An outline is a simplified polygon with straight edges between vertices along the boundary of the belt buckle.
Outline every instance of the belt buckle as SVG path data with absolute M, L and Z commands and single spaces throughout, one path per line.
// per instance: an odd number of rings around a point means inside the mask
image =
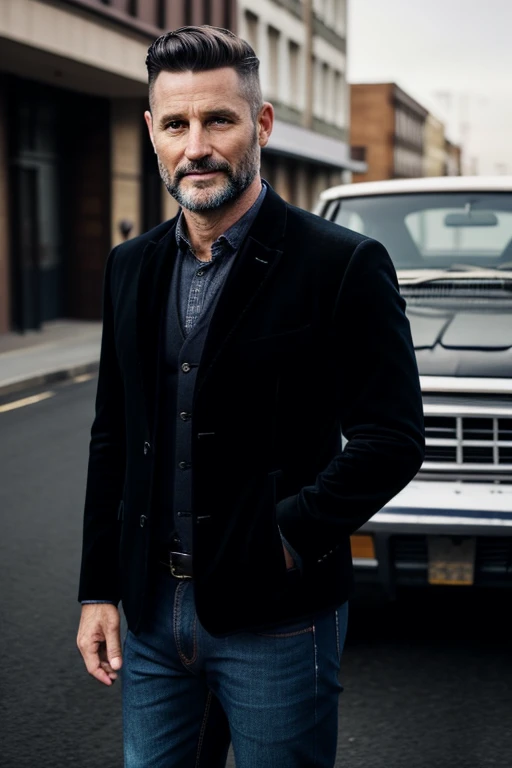
M 184 574 L 180 574 L 176 573 L 175 568 L 173 564 L 173 555 L 176 554 L 181 554 L 179 553 L 175 553 L 171 552 L 170 554 L 169 565 L 171 574 L 174 578 L 182 580 L 191 579 L 193 579 L 191 575 Z

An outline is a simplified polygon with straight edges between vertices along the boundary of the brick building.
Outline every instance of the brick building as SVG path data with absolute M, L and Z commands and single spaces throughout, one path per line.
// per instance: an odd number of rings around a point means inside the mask
M 351 126 L 350 139 L 354 154 L 367 161 L 367 172 L 354 174 L 353 181 L 370 181 L 396 178 L 419 177 L 424 175 L 424 137 L 428 111 L 394 83 L 380 83 L 378 84 L 354 84 L 350 86 L 351 98 Z

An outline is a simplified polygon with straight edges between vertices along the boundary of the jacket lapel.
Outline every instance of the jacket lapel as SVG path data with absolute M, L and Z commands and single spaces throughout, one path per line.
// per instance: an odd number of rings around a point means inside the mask
M 210 324 L 199 368 L 196 389 L 197 394 L 226 344 L 275 269 L 282 253 L 287 211 L 285 202 L 269 187 L 254 223 L 251 228 L 246 242 L 236 257 L 217 302 Z
M 151 434 L 153 426 L 156 402 L 157 373 L 159 353 L 160 332 L 173 269 L 176 258 L 177 247 L 175 239 L 175 220 L 166 235 L 159 241 L 150 241 L 144 251 L 138 280 L 137 303 L 137 354 L 144 395 L 147 422 Z

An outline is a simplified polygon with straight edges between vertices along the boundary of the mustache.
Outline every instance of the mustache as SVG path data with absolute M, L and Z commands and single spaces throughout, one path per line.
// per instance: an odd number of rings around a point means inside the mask
M 217 162 L 210 159 L 206 159 L 194 163 L 190 163 L 187 165 L 177 169 L 176 168 L 175 175 L 176 182 L 180 180 L 188 174 L 193 173 L 200 173 L 218 171 L 224 171 L 229 173 L 231 169 L 228 163 L 224 162 Z

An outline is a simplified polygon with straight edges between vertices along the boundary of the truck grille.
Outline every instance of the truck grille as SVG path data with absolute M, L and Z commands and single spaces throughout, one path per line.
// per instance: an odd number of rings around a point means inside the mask
M 512 481 L 512 407 L 500 411 L 492 406 L 460 406 L 458 410 L 448 405 L 425 404 L 426 455 L 421 472 L 454 472 L 460 475 L 511 475 L 507 479 Z
M 475 581 L 476 585 L 506 584 L 512 587 L 512 536 L 510 537 L 478 537 L 476 541 L 475 574 Z M 422 535 L 410 536 L 393 536 L 390 540 L 390 554 L 396 576 L 416 573 L 423 574 L 422 578 L 426 582 L 428 566 L 428 552 L 427 537 Z

